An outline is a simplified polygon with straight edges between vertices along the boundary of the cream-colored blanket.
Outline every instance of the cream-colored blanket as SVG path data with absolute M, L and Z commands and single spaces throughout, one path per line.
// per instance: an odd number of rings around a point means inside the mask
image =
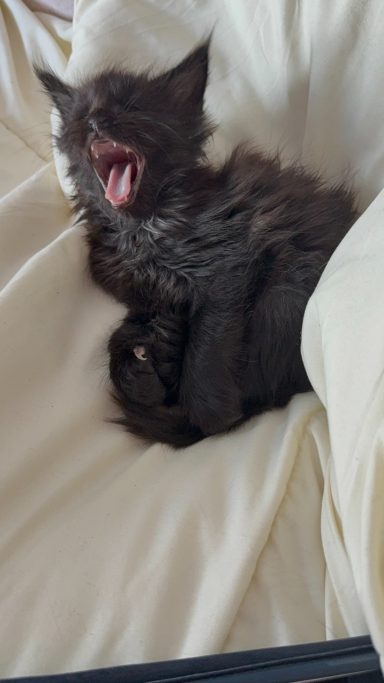
M 78 0 L 72 26 L 64 20 L 32 12 L 19 0 L 1 0 L 0 185 L 0 569 L 0 676 L 47 673 L 340 637 L 371 632 L 380 655 L 384 655 L 384 194 L 378 195 L 384 185 L 383 4 L 380 0 L 337 1 L 255 0 Z M 180 453 L 159 445 L 149 447 L 105 421 L 114 411 L 108 395 L 105 342 L 123 310 L 94 286 L 87 274 L 85 249 L 80 228 L 72 227 L 61 160 L 51 161 L 49 107 L 31 71 L 32 59 L 41 56 L 60 74 L 72 78 L 114 62 L 130 68 L 171 65 L 215 25 L 207 108 L 221 124 L 211 153 L 220 155 L 241 139 L 250 139 L 268 150 L 279 145 L 287 159 L 298 156 L 333 179 L 349 171 L 359 192 L 363 214 L 332 259 L 308 307 L 303 331 L 303 355 L 317 393 L 295 397 L 286 409 L 260 416 L 230 435 L 209 439 Z

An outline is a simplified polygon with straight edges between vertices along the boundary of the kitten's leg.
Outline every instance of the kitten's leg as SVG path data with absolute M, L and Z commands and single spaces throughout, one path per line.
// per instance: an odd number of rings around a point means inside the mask
M 236 313 L 236 306 L 231 306 L 229 302 L 224 306 L 219 302 L 210 302 L 199 310 L 190 322 L 190 331 L 185 353 L 180 386 L 180 404 L 192 423 L 197 426 L 207 435 L 225 431 L 242 419 L 241 388 L 238 384 L 238 374 L 237 361 L 240 352 L 244 330 L 242 315 Z

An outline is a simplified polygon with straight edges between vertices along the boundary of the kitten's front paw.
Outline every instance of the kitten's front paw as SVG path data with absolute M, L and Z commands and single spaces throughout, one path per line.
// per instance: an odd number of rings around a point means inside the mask
M 123 400 L 128 399 L 137 403 L 148 406 L 163 404 L 166 397 L 166 388 L 160 378 L 154 366 L 153 359 L 153 341 L 151 337 L 151 330 L 147 323 L 135 318 L 127 318 L 113 334 L 109 342 L 108 348 L 110 356 L 109 367 L 111 380 L 114 386 L 117 398 Z

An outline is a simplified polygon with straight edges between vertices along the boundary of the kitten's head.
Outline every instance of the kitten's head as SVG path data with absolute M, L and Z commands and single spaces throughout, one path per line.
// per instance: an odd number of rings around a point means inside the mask
M 202 153 L 202 146 L 212 129 L 203 112 L 203 102 L 207 79 L 209 40 L 200 45 L 175 67 L 161 75 L 133 74 L 116 69 L 105 71 L 75 87 L 64 83 L 51 71 L 36 66 L 36 73 L 60 114 L 61 121 L 56 141 L 58 148 L 69 159 L 69 174 L 74 182 L 80 202 L 106 202 L 115 209 L 141 215 L 153 211 L 158 196 L 171 177 L 196 164 Z

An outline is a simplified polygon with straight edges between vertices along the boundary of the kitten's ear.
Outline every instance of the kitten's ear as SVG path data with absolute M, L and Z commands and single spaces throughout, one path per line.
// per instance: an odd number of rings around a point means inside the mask
M 170 88 L 174 99 L 184 106 L 202 107 L 205 89 L 207 84 L 209 60 L 209 48 L 211 40 L 211 35 L 209 38 L 198 46 L 190 53 L 175 67 L 166 73 L 163 77 Z
M 66 113 L 71 105 L 73 93 L 71 87 L 66 84 L 58 78 L 54 72 L 49 68 L 42 67 L 35 64 L 34 67 L 34 71 L 37 77 L 40 81 L 45 91 L 49 96 L 54 104 L 62 115 Z

